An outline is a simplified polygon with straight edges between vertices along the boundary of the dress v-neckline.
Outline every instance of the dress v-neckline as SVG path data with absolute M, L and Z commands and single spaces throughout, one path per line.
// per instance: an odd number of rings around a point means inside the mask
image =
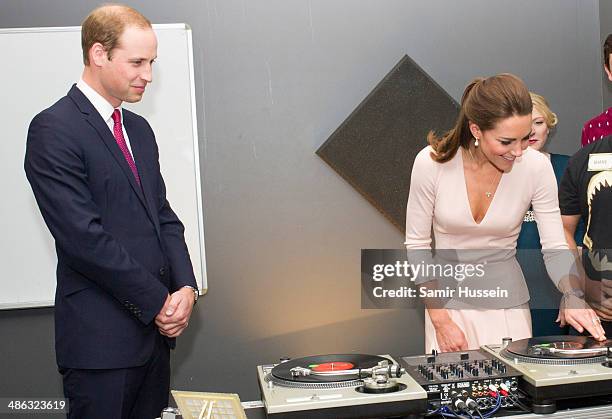
M 473 224 L 477 226 L 481 226 L 486 220 L 488 215 L 491 211 L 501 186 L 504 177 L 504 173 L 502 173 L 496 188 L 493 192 L 493 195 L 480 222 L 477 222 L 472 211 L 470 202 L 468 189 L 467 182 L 467 178 L 465 172 L 462 147 L 458 151 L 460 159 L 459 163 L 462 176 L 463 189 L 465 194 L 465 202 L 467 206 L 467 211 L 471 220 Z

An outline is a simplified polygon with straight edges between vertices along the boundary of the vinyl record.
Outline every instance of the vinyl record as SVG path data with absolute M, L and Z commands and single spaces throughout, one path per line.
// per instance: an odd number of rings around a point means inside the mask
M 314 383 L 335 382 L 350 381 L 359 379 L 358 370 L 374 367 L 381 361 L 389 360 L 382 357 L 370 355 L 356 354 L 333 354 L 331 355 L 324 355 L 312 356 L 290 360 L 277 365 L 271 371 L 272 376 L 278 379 L 288 381 L 303 383 Z M 314 372 L 314 375 L 296 376 L 290 371 L 297 367 L 308 369 Z
M 515 341 L 510 343 L 505 349 L 508 354 L 527 358 L 548 359 L 583 359 L 600 357 L 606 354 L 607 347 L 612 346 L 612 340 L 609 339 L 601 342 L 597 341 L 592 338 L 583 336 L 568 336 L 553 336 L 537 337 Z

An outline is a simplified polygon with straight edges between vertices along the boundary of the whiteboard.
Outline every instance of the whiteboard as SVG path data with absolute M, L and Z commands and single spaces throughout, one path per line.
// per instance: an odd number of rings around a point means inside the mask
M 27 131 L 30 122 L 35 115 L 66 95 L 71 86 L 79 80 L 83 68 L 80 38 L 80 27 L 0 29 L 2 100 L 0 107 L 0 125 L 4 133 L 0 141 L 0 189 L 2 193 L 0 208 L 0 261 L 3 268 L 0 280 L 0 309 L 53 306 L 54 301 L 57 262 L 53 239 L 42 219 L 23 169 Z M 123 105 L 146 118 L 154 130 L 159 147 L 161 171 L 166 183 L 168 201 L 185 226 L 185 237 L 201 293 L 207 289 L 202 201 L 200 176 L 191 29 L 185 24 L 152 25 L 158 37 L 158 54 L 153 73 L 153 83 L 149 85 L 141 102 Z

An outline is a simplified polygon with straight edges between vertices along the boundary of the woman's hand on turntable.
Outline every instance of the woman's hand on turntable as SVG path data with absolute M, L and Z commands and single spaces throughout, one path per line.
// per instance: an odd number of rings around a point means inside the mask
M 606 339 L 605 333 L 598 316 L 583 299 L 573 295 L 565 294 L 562 300 L 557 320 L 562 327 L 568 324 L 581 333 L 586 329 L 595 339 L 601 341 Z
M 468 344 L 463 332 L 455 322 L 451 319 L 449 313 L 444 309 L 429 309 L 428 311 L 436 332 L 436 339 L 441 353 L 442 352 L 454 352 L 468 349 Z

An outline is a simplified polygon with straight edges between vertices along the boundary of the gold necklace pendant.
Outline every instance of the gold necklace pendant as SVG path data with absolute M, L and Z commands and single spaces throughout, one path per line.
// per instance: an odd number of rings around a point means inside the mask
M 494 177 L 492 181 L 489 186 L 489 188 L 493 189 L 496 182 L 496 181 L 501 180 L 501 175 Z M 485 196 L 489 199 L 494 195 L 494 191 L 485 191 Z
M 470 159 L 473 162 L 477 164 L 477 160 L 472 151 L 471 148 L 468 148 L 467 151 L 469 155 Z M 492 180 L 489 186 L 491 188 L 493 187 L 496 181 L 501 179 L 501 175 L 492 178 Z M 489 200 L 494 194 L 494 192 L 489 191 L 485 191 L 485 195 Z

